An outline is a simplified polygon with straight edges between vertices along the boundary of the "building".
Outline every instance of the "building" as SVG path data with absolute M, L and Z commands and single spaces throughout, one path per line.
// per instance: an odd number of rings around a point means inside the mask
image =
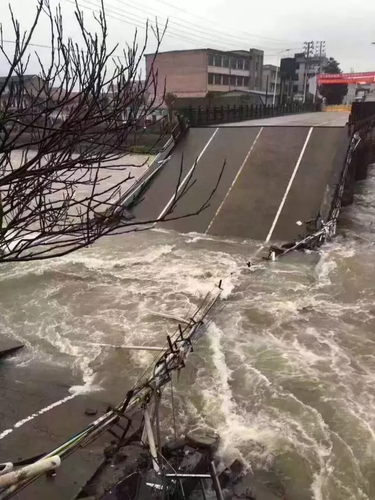
M 23 75 L 21 76 L 13 75 L 11 76 L 0 76 L 0 109 L 25 108 L 31 105 L 35 106 L 40 101 L 45 101 L 44 82 L 38 75 Z
M 146 70 L 148 75 L 153 67 L 158 76 L 158 82 L 157 95 L 162 96 L 164 92 L 173 93 L 178 97 L 205 97 L 208 92 L 227 92 L 233 90 L 262 90 L 263 51 L 255 49 L 234 51 L 219 51 L 211 49 L 195 49 L 193 50 L 179 50 L 146 55 Z
M 307 57 L 305 53 L 298 53 L 292 58 L 285 58 L 281 60 L 281 80 L 288 82 L 288 85 L 283 85 L 292 93 L 294 100 L 303 100 L 306 84 L 306 94 L 309 94 L 309 80 L 321 72 L 322 67 L 326 65 L 329 59 L 324 55 L 320 55 L 318 54 Z
M 373 101 L 375 98 L 375 83 L 367 83 L 363 84 L 348 84 L 348 90 L 347 94 L 344 98 L 343 103 L 346 104 L 351 104 L 356 101 Z
M 280 95 L 280 84 L 281 86 L 280 72 L 278 67 L 274 65 L 269 64 L 263 66 L 263 79 L 262 90 L 268 94 L 274 94 L 275 88 L 276 86 L 276 95 Z
M 295 55 L 296 65 L 296 72 L 297 78 L 294 84 L 293 91 L 295 96 L 296 94 L 303 95 L 304 93 L 305 78 L 307 81 L 321 72 L 323 66 L 327 65 L 328 59 L 325 55 L 321 56 L 317 55 L 307 58 L 305 54 L 301 53 Z M 308 83 L 306 86 L 306 91 L 309 92 Z

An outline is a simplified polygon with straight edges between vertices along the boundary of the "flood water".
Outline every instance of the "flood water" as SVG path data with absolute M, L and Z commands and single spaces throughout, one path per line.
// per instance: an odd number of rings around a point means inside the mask
M 368 179 L 357 185 L 355 204 L 343 211 L 338 237 L 316 254 L 296 253 L 274 263 L 261 262 L 249 270 L 245 264 L 256 250 L 255 242 L 227 241 L 195 235 L 184 235 L 158 230 L 106 238 L 90 248 L 53 261 L 3 265 L 0 270 L 1 331 L 26 343 L 27 349 L 10 363 L 37 368 L 43 365 L 64 366 L 71 370 L 76 384 L 72 390 L 80 392 L 108 391 L 120 399 L 153 359 L 154 353 L 116 350 L 94 344 L 160 345 L 176 327 L 175 321 L 162 315 L 187 317 L 219 279 L 224 279 L 223 308 L 219 307 L 208 333 L 199 343 L 178 380 L 174 379 L 178 434 L 195 428 L 212 429 L 221 435 L 220 457 L 226 464 L 239 456 L 254 472 L 267 470 L 279 483 L 277 487 L 287 500 L 358 500 L 375 498 L 375 171 L 370 171 Z M 168 388 L 164 393 L 164 433 L 173 432 Z

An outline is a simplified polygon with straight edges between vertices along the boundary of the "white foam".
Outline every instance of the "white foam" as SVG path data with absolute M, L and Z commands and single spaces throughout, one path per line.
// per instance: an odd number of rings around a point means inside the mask
M 329 254 L 323 254 L 316 267 L 316 275 L 318 284 L 323 287 L 326 286 L 331 285 L 332 281 L 331 280 L 331 276 L 337 268 L 337 263 L 331 258 Z

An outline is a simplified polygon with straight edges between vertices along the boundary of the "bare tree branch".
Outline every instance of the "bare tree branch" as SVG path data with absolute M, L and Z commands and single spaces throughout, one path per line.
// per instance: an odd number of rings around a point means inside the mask
M 103 236 L 141 230 L 163 220 L 171 220 L 176 204 L 193 185 L 194 168 L 185 185 L 181 186 L 182 165 L 173 203 L 161 220 L 135 221 L 123 203 L 122 192 L 127 192 L 135 177 L 129 169 L 134 166 L 130 156 L 133 147 L 151 127 L 158 131 L 158 137 L 167 132 L 168 122 L 163 120 L 149 127 L 145 120 L 155 108 L 158 77 L 153 64 L 145 79 L 141 80 L 141 65 L 151 31 L 156 40 L 154 62 L 166 29 L 146 26 L 145 42 L 140 47 L 137 37 L 118 55 L 119 46 L 108 47 L 108 33 L 103 0 L 98 13 L 94 17 L 98 32 L 88 31 L 79 3 L 75 0 L 75 18 L 82 41 L 82 47 L 64 35 L 63 20 L 60 7 L 53 14 L 48 0 L 36 0 L 37 6 L 34 19 L 28 32 L 23 32 L 10 7 L 10 12 L 14 36 L 13 54 L 8 53 L 0 28 L 0 50 L 9 65 L 9 71 L 5 77 L 0 78 L 0 262 L 42 259 L 61 256 L 87 246 Z M 50 32 L 50 53 L 47 62 L 37 54 L 33 54 L 39 66 L 39 74 L 28 74 L 33 33 L 42 18 L 47 19 Z M 147 194 L 147 184 L 138 197 L 133 200 L 133 207 Z M 215 187 L 209 199 L 193 213 L 198 213 L 206 208 L 215 191 Z

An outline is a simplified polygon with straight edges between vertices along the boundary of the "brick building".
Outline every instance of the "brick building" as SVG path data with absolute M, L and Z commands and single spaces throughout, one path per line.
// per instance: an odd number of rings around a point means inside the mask
M 158 72 L 158 94 L 162 96 L 164 89 L 164 80 L 166 85 L 166 92 L 174 93 L 179 97 L 203 97 L 209 92 L 227 92 L 233 90 L 262 90 L 263 51 L 255 49 L 234 51 L 219 51 L 211 49 L 196 49 L 192 50 L 180 50 L 158 53 L 155 59 L 154 70 Z M 146 54 L 146 70 L 149 75 L 155 54 Z

